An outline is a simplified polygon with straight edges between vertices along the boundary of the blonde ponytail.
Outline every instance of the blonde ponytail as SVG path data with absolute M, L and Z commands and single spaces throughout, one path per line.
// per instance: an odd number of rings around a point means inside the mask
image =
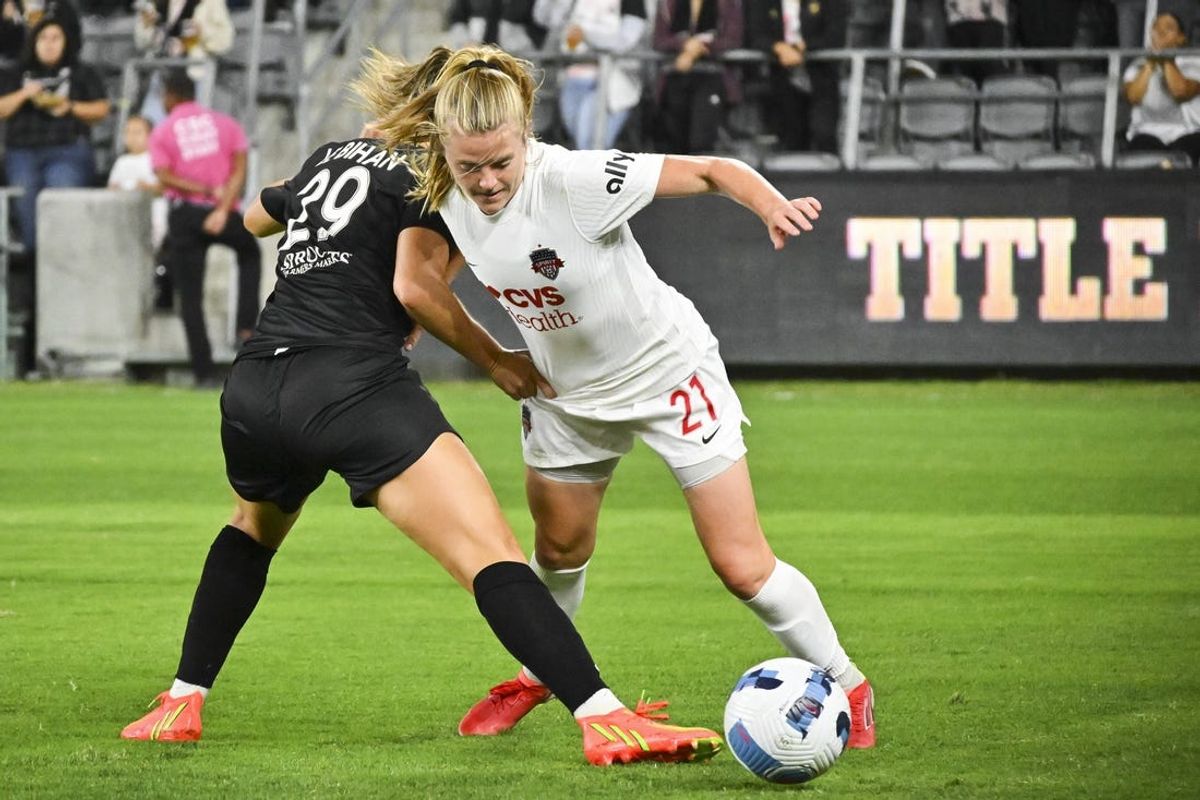
M 412 67 L 376 51 L 364 62 L 364 74 L 352 85 L 376 120 L 385 147 L 407 151 L 410 169 L 417 181 L 411 197 L 424 200 L 426 210 L 438 210 L 455 184 L 445 155 L 444 140 L 448 135 L 486 133 L 511 123 L 526 135 L 531 131 L 533 106 L 537 88 L 531 64 L 493 46 L 463 48 L 452 52 L 444 48 L 435 49 L 425 61 Z

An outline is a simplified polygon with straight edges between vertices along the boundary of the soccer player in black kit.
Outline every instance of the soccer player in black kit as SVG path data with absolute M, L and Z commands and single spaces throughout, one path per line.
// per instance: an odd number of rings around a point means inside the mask
M 498 639 L 518 661 L 534 670 L 573 714 L 583 730 L 603 733 L 602 745 L 585 747 L 585 755 L 594 765 L 643 760 L 686 761 L 708 758 L 722 747 L 712 730 L 664 725 L 650 718 L 653 707 L 626 708 L 604 684 L 580 636 L 528 565 L 484 475 L 403 354 L 416 326 L 398 300 L 404 259 L 424 259 L 444 270 L 455 250 L 444 224 L 405 199 L 413 183 L 403 157 L 363 138 L 318 147 L 293 179 L 264 189 L 245 215 L 247 229 L 259 236 L 281 234 L 276 283 L 253 336 L 239 352 L 221 397 L 221 435 L 228 478 L 236 494 L 236 510 L 209 550 L 188 619 L 174 685 L 157 697 L 154 709 L 122 730 L 122 738 L 186 742 L 201 738 L 201 708 L 238 634 L 262 595 L 270 562 L 299 515 L 304 501 L 332 469 L 346 481 L 355 507 L 372 506 L 437 560 L 470 593 Z M 474 358 L 504 391 L 516 398 L 552 391 L 525 355 L 506 350 L 492 340 Z M 397 81 L 422 81 L 414 67 L 396 74 Z

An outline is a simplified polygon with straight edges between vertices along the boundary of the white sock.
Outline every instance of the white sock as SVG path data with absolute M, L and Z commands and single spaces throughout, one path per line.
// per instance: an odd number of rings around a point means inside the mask
M 814 586 L 803 574 L 786 562 L 777 559 L 775 568 L 756 596 L 745 602 L 782 644 L 790 655 L 807 660 L 823 668 L 848 691 L 860 684 L 864 679 L 862 674 L 849 658 L 838 642 L 837 635 Z
M 540 564 L 534 554 L 530 560 L 530 567 L 547 587 L 558 606 L 573 620 L 582 602 L 586 579 L 586 571 L 589 561 L 579 567 L 565 570 L 548 570 Z M 542 681 L 526 668 L 522 666 L 522 674 L 531 683 L 541 685 Z
M 206 700 L 210 690 L 209 688 L 187 683 L 176 678 L 168 693 L 170 698 L 178 698 L 198 692 L 202 695 L 202 698 Z
M 607 714 L 625 707 L 610 689 L 600 689 L 574 711 L 574 718 L 579 719 L 586 717 Z

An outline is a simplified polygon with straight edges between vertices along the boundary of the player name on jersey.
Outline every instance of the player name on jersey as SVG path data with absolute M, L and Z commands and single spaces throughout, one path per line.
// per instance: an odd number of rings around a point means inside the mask
M 364 166 L 379 166 L 391 171 L 404 162 L 403 154 L 391 153 L 385 149 L 366 141 L 356 140 L 347 143 L 340 147 L 330 147 L 317 166 L 319 166 L 336 159 L 350 160 Z

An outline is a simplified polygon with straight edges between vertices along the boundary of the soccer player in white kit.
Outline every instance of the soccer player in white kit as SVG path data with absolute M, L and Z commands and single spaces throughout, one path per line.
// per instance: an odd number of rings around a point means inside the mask
M 756 614 L 791 654 L 822 666 L 843 685 L 851 700 L 850 747 L 870 748 L 875 742 L 872 687 L 846 654 L 812 583 L 796 568 L 776 558 L 759 525 L 741 431 L 744 413 L 719 356 L 717 341 L 691 302 L 656 276 L 632 235 L 627 221 L 653 199 L 721 192 L 762 218 L 775 249 L 811 227 L 821 208 L 815 198 L 786 199 L 756 171 L 733 159 L 569 150 L 537 142 L 530 136 L 534 86 L 529 64 L 495 48 L 463 48 L 451 55 L 431 90 L 401 108 L 380 102 L 378 129 L 388 146 L 409 148 L 417 198 L 442 215 L 460 255 L 519 327 L 534 365 L 550 386 L 522 402 L 523 453 L 527 468 L 527 495 L 537 531 L 532 566 L 570 617 L 582 602 L 587 564 L 594 550 L 599 507 L 615 466 L 638 436 L 668 464 L 683 490 L 702 546 L 721 582 Z M 395 292 L 422 326 L 476 362 L 490 338 L 449 291 L 448 278 L 460 264 L 445 245 L 401 257 Z M 524 667 L 514 679 L 499 684 L 467 713 L 458 728 L 463 735 L 492 735 L 511 728 L 550 692 Z M 379 98 L 387 97 L 386 69 L 375 75 Z

